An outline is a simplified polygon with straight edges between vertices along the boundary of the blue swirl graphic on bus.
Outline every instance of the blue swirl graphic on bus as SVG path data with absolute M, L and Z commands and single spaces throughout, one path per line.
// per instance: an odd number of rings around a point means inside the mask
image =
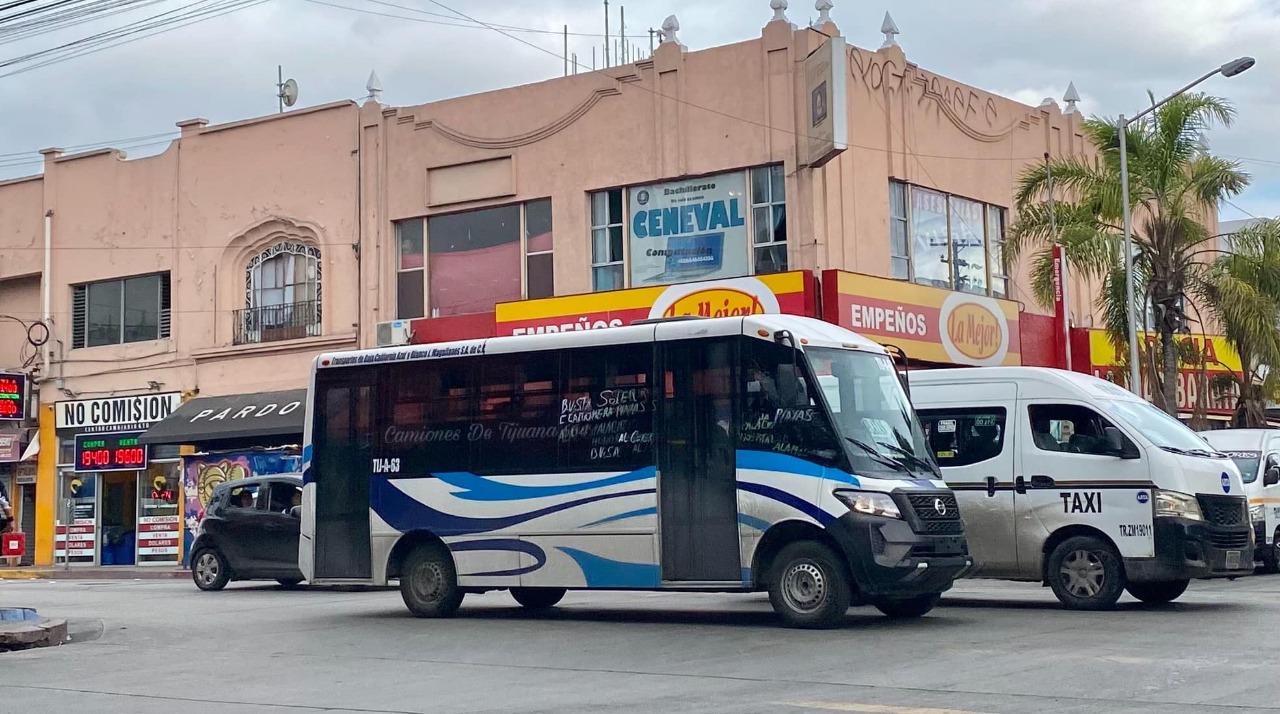
M 473 501 L 509 501 L 533 499 L 575 493 L 655 478 L 656 467 L 648 466 L 636 470 L 612 476 L 578 483 L 547 485 L 508 484 L 468 472 L 445 472 L 432 474 L 438 479 L 461 490 L 451 493 L 456 498 Z
M 463 576 L 482 577 L 515 576 L 532 572 L 539 569 L 546 563 L 547 557 L 545 551 L 536 544 L 529 541 L 511 538 L 512 539 L 489 539 L 453 542 L 448 544 L 449 549 L 454 552 L 473 551 L 493 551 L 525 553 L 533 557 L 535 561 L 532 565 L 511 569 L 471 573 L 459 573 Z

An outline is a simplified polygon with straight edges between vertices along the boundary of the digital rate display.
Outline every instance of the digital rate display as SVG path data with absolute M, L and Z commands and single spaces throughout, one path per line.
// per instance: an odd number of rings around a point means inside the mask
M 138 470 L 146 467 L 148 459 L 147 446 L 139 443 L 140 432 L 127 433 L 76 435 L 75 440 L 75 470 L 80 472 L 101 471 Z
M 26 404 L 27 391 L 26 386 L 26 375 L 20 374 L 0 373 L 0 421 L 19 421 L 23 419 L 27 411 Z

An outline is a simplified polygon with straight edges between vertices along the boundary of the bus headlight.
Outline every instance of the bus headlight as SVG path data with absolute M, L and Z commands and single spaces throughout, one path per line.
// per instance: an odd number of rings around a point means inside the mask
M 1204 520 L 1198 502 L 1194 496 L 1179 492 L 1155 489 L 1155 516 L 1160 517 L 1175 517 L 1193 520 Z
M 845 490 L 833 491 L 833 495 L 853 512 L 869 515 L 900 519 L 901 515 L 897 505 L 887 493 L 876 492 Z
M 1249 514 L 1251 522 L 1256 523 L 1265 521 L 1265 512 L 1263 504 L 1255 504 L 1249 506 Z

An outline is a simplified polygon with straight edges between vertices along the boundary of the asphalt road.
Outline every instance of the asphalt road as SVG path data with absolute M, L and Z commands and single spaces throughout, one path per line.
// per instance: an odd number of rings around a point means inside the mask
M 1046 589 L 1024 584 L 964 580 L 926 619 L 892 622 L 870 608 L 851 609 L 845 628 L 829 631 L 797 631 L 778 626 L 764 596 L 627 593 L 570 593 L 554 613 L 526 615 L 503 592 L 469 597 L 457 619 L 432 621 L 410 618 L 395 591 L 283 590 L 267 584 L 237 583 L 221 593 L 199 593 L 188 581 L 0 581 L 0 606 L 35 606 L 43 615 L 69 618 L 82 641 L 51 649 L 0 654 L 0 714 L 74 711 L 135 714 L 287 712 L 731 712 L 933 714 L 968 712 L 1244 712 L 1280 710 L 1280 575 L 1229 582 L 1197 582 L 1174 606 L 1147 609 L 1126 597 L 1116 613 L 1078 613 L 1061 610 Z

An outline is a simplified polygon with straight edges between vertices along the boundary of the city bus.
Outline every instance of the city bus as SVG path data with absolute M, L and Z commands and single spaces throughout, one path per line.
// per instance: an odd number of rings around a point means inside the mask
M 823 627 L 840 623 L 851 604 L 871 604 L 892 617 L 921 617 L 971 564 L 955 498 L 943 483 L 894 364 L 882 346 L 829 323 L 791 315 L 652 320 L 622 327 L 341 352 L 318 356 L 312 370 L 305 431 L 300 568 L 311 583 L 384 585 L 397 580 L 406 606 L 417 617 L 452 616 L 466 594 L 504 589 L 531 610 L 554 606 L 568 590 L 592 589 L 733 592 L 768 591 L 773 608 L 790 626 Z

